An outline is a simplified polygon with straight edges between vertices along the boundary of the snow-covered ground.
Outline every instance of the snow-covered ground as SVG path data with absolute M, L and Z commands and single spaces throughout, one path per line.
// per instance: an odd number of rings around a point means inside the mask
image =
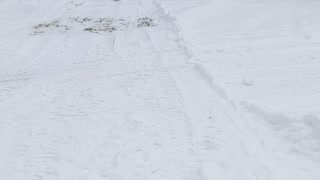
M 0 0 L 0 180 L 101 180 L 161 180 L 320 180 L 320 2 L 313 0 L 131 0 Z

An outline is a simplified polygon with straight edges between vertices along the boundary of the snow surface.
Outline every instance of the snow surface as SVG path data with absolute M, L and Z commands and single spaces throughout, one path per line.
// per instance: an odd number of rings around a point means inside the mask
M 142 180 L 215 180 L 320 180 L 320 2 L 315 0 L 130 0 L 0 0 L 0 180 Z

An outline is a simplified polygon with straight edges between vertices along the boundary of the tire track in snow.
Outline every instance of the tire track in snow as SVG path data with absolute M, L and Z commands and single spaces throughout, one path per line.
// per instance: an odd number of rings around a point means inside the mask
M 151 41 L 150 34 L 146 31 L 130 31 L 129 37 L 134 40 L 133 43 L 127 43 L 135 46 L 129 46 L 129 51 L 134 51 L 135 55 L 134 56 L 141 56 L 140 60 L 136 57 L 135 61 L 139 66 L 144 65 L 146 59 L 143 52 L 141 50 L 151 53 L 151 60 L 156 62 L 146 62 L 150 67 L 149 74 L 143 66 L 140 72 L 146 75 L 143 79 L 152 78 L 155 80 L 148 82 L 157 82 L 156 84 L 148 85 L 145 88 L 134 91 L 141 95 L 136 94 L 137 97 L 141 96 L 145 97 L 145 101 L 147 101 L 151 109 L 150 111 L 156 116 L 155 121 L 151 119 L 151 124 L 145 125 L 151 127 L 144 130 L 146 133 L 156 137 L 159 136 L 156 141 L 156 146 L 161 146 L 159 148 L 171 153 L 176 152 L 183 152 L 186 148 L 182 148 L 178 150 L 170 150 L 162 145 L 165 139 L 176 142 L 178 144 L 188 140 L 188 136 L 184 135 L 185 131 L 185 124 L 182 109 L 178 110 L 177 107 L 181 108 L 181 104 L 175 105 L 168 103 L 174 99 L 180 98 L 172 95 L 161 95 L 165 92 L 172 93 L 176 91 L 170 77 L 166 75 L 161 75 L 156 72 L 159 71 L 158 66 L 161 66 L 161 58 L 158 52 L 155 51 L 155 44 Z M 157 174 L 172 171 L 177 168 L 171 161 L 170 163 L 158 169 L 152 171 Z M 150 157 L 155 158 L 157 154 L 167 160 L 168 157 L 158 154 L 156 149 L 150 149 L 148 154 L 145 154 L 145 157 Z M 138 112 L 144 112 L 144 105 L 140 105 Z M 149 148 L 155 145 L 150 144 L 147 146 L 143 145 L 144 148 Z M 119 168 L 122 170 L 115 170 L 119 173 L 128 170 Z M 183 159 L 177 158 L 173 158 L 177 161 L 184 161 Z M 136 43 L 135 37 L 142 42 L 140 43 Z M 181 119 L 181 125 L 176 125 L 179 123 L 178 119 Z M 146 173 L 145 171 L 137 170 L 144 174 Z M 143 165 L 136 164 L 136 167 Z M 130 136 L 136 136 L 135 133 Z M 114 175 L 112 176 L 118 177 L 118 175 Z M 138 53 L 143 53 L 142 56 Z M 146 142 L 151 141 L 146 139 Z M 122 42 L 118 40 L 117 43 Z M 154 165 L 150 164 L 152 168 Z M 178 92 L 175 93 L 179 96 Z M 156 85 L 159 88 L 155 88 Z M 190 145 L 186 143 L 188 147 Z M 125 159 L 121 161 L 126 161 Z M 161 89 L 165 88 L 165 90 Z
M 199 169 L 198 173 L 191 170 L 192 177 L 198 179 L 206 179 L 210 177 L 222 177 L 226 179 L 240 178 L 249 179 L 253 170 L 249 168 L 232 172 L 230 172 L 235 170 L 229 168 L 240 159 L 239 163 L 244 158 L 249 160 L 250 148 L 255 149 L 256 140 L 247 137 L 252 132 L 243 132 L 245 122 L 237 122 L 243 120 L 242 116 L 237 110 L 237 106 L 228 96 L 223 89 L 216 84 L 210 74 L 208 74 L 202 65 L 195 63 L 193 67 L 184 69 L 177 73 L 173 73 L 173 76 L 181 93 L 182 98 L 186 107 L 190 121 L 190 125 L 193 129 L 192 141 L 195 147 L 194 150 L 193 158 L 198 166 L 193 169 Z M 194 50 L 190 50 L 189 46 L 182 45 L 181 48 L 185 51 L 188 56 L 190 61 L 197 62 L 197 56 Z M 165 10 L 161 4 L 156 3 L 157 7 L 167 16 L 171 22 L 175 19 Z M 177 41 L 181 43 L 185 42 L 182 35 L 178 33 L 179 29 L 176 25 L 175 28 L 178 37 Z M 253 160 L 253 164 L 267 171 L 261 164 Z M 239 168 L 244 165 L 238 165 Z M 228 174 L 222 174 L 226 172 Z

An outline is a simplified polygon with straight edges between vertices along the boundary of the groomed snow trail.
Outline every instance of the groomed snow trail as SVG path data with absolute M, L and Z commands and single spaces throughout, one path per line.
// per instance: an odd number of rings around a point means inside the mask
M 49 180 L 142 180 L 209 180 L 213 179 L 230 180 L 262 180 L 307 179 L 319 180 L 317 164 L 297 155 L 287 155 L 292 149 L 274 136 L 265 125 L 255 122 L 256 116 L 235 101 L 213 80 L 212 76 L 201 63 L 198 63 L 192 49 L 186 43 L 180 33 L 174 18 L 161 4 L 155 1 L 137 0 L 115 0 L 53 1 L 42 2 L 35 0 L 2 0 L 0 4 L 0 10 L 8 13 L 0 16 L 3 27 L 0 32 L 0 180 L 38 179 Z M 23 11 L 15 14 L 20 7 Z M 279 164 L 277 168 L 272 166 Z

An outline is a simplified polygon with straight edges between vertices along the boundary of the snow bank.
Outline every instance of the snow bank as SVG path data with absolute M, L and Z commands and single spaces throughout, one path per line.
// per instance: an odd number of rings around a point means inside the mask
M 320 161 L 320 120 L 317 116 L 311 115 L 306 115 L 302 117 L 298 118 L 294 117 L 290 117 L 283 112 L 277 112 L 273 113 L 267 112 L 258 107 L 254 105 L 249 105 L 246 103 L 242 103 L 251 113 L 255 114 L 260 117 L 268 123 L 269 127 L 273 130 L 284 140 L 290 143 L 293 147 L 292 151 L 297 151 L 295 152 L 301 153 L 308 156 L 313 160 Z

